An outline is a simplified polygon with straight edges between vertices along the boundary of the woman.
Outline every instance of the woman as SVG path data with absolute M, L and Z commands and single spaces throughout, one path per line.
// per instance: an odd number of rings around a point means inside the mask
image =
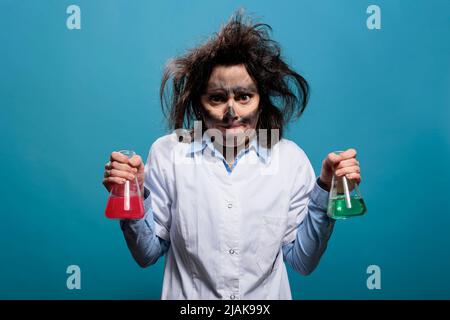
M 162 255 L 166 255 L 162 299 L 292 299 L 284 260 L 301 274 L 307 275 L 315 269 L 326 247 L 335 222 L 326 215 L 328 193 L 333 173 L 360 182 L 360 171 L 355 149 L 349 149 L 339 155 L 331 153 L 323 160 L 321 175 L 317 178 L 308 158 L 302 149 L 293 142 L 283 138 L 283 129 L 290 120 L 300 117 L 308 101 L 308 85 L 304 78 L 289 67 L 281 58 L 279 45 L 268 37 L 269 25 L 253 24 L 237 14 L 221 30 L 202 45 L 171 61 L 166 68 L 161 85 L 161 100 L 174 133 L 163 136 L 153 143 L 145 166 L 138 155 L 130 159 L 114 151 L 105 167 L 104 184 L 109 191 L 114 184 L 121 184 L 136 177 L 144 191 L 145 218 L 141 220 L 124 220 L 120 222 L 129 249 L 140 266 L 144 267 L 154 264 Z

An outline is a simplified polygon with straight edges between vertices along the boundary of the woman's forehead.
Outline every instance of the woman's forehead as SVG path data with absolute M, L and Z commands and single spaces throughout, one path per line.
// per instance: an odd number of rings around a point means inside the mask
M 247 71 L 244 65 L 222 66 L 220 65 L 215 67 L 211 73 L 208 83 L 208 88 L 217 87 L 238 86 L 245 87 L 250 86 L 255 84 L 253 80 Z
M 209 82 L 206 90 L 209 91 L 215 91 L 224 90 L 228 92 L 229 91 L 247 91 L 254 92 L 258 91 L 256 86 L 253 82 L 249 83 L 243 82 L 237 82 L 235 83 L 232 81 L 228 82 Z

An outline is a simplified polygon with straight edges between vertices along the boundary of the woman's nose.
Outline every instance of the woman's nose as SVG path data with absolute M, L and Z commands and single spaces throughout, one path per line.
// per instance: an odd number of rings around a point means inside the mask
M 234 110 L 234 107 L 230 105 L 228 105 L 226 111 L 224 115 L 224 121 L 229 121 L 234 119 L 238 117 L 237 116 Z

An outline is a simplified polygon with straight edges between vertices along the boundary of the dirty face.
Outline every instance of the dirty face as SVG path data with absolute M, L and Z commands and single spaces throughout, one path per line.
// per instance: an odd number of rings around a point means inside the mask
M 260 98 L 256 84 L 247 71 L 244 65 L 235 65 L 231 66 L 216 66 L 213 70 L 210 77 L 205 91 L 201 97 L 201 103 L 204 110 L 204 119 L 207 129 L 217 129 L 222 133 L 223 139 L 223 145 L 227 147 L 236 147 L 246 142 L 246 138 L 252 130 L 256 128 L 260 110 L 259 107 Z

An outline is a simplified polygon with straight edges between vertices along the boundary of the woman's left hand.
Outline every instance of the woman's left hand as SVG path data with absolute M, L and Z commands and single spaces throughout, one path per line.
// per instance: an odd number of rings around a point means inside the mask
M 329 153 L 322 163 L 322 168 L 320 178 L 321 183 L 327 187 L 327 190 L 330 190 L 332 178 L 334 173 L 338 177 L 347 176 L 345 177 L 359 184 L 361 182 L 361 178 L 359 162 L 356 158 L 357 153 L 355 149 L 351 148 L 339 154 L 333 153 Z

